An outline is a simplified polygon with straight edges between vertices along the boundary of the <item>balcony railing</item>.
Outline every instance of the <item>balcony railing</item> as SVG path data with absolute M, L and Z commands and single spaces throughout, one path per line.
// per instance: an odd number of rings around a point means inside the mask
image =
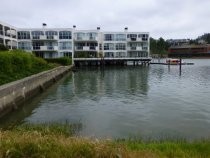
M 143 38 L 139 37 L 137 38 L 128 38 L 127 41 L 132 42 L 140 42 L 144 41 Z
M 75 50 L 78 51 L 96 51 L 98 48 L 99 47 L 93 46 L 75 46 Z
M 61 46 L 58 48 L 61 50 L 71 50 L 72 48 L 73 47 Z
M 56 35 L 49 35 L 51 36 L 43 35 L 40 35 L 36 36 L 32 36 L 32 39 L 37 40 L 58 40 L 58 36 Z
M 7 35 L 11 35 L 15 36 L 16 35 L 16 31 L 14 30 L 7 30 L 6 33 Z
M 132 46 L 133 47 L 128 47 L 128 51 L 142 51 L 142 47 L 138 47 Z
M 81 40 L 82 42 L 82 40 L 86 41 L 90 40 L 93 41 L 97 41 L 99 39 L 96 37 L 76 37 L 75 40 Z
M 33 46 L 33 50 L 36 51 L 57 51 L 58 50 L 58 46 Z

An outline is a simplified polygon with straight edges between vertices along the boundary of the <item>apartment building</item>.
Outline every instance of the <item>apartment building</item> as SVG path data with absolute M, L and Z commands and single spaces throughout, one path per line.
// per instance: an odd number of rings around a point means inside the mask
M 75 25 L 73 28 L 48 28 L 44 26 L 41 28 L 30 29 L 16 28 L 9 25 L 5 25 L 0 22 L 0 43 L 1 43 L 7 46 L 11 49 L 16 49 L 14 48 L 22 49 L 29 52 L 33 52 L 36 56 L 44 58 L 56 58 L 66 56 L 73 58 L 149 58 L 149 32 L 129 32 L 127 27 L 126 29 L 120 32 L 105 32 L 101 31 L 99 26 L 96 30 L 77 30 Z

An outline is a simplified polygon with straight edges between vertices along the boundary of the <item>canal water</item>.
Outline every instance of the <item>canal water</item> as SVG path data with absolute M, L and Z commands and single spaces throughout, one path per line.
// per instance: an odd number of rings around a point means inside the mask
M 192 65 L 183 65 L 181 75 L 178 66 L 154 65 L 147 66 L 107 67 L 103 69 L 97 68 L 82 68 L 74 73 L 70 73 L 60 81 L 37 97 L 27 103 L 16 111 L 6 116 L 0 120 L 1 127 L 10 126 L 13 124 L 32 123 L 68 123 L 76 125 L 75 130 L 77 135 L 101 138 L 144 138 L 149 139 L 176 138 L 195 139 L 210 138 L 210 59 L 195 59 L 193 60 L 184 60 L 184 62 L 192 62 L 196 64 Z

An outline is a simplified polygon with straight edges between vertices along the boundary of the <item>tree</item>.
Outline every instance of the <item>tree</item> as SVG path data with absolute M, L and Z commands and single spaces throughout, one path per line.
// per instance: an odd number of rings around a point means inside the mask
M 150 48 L 151 54 L 159 54 L 162 58 L 163 56 L 163 55 L 168 53 L 169 45 L 170 47 L 169 43 L 167 43 L 161 36 L 158 40 L 151 38 L 150 39 Z
M 151 54 L 157 54 L 157 41 L 151 37 L 150 40 L 150 50 Z

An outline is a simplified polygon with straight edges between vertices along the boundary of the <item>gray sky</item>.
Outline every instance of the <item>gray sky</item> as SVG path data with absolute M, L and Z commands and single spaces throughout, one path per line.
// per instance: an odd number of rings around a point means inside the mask
M 116 31 L 123 30 L 126 25 L 130 31 L 143 31 L 150 32 L 151 36 L 155 38 L 163 37 L 164 38 L 194 38 L 205 33 L 210 32 L 210 0 L 1 0 L 0 11 L 0 21 L 8 23 L 14 26 L 22 28 L 29 27 L 41 27 L 43 22 L 47 23 L 48 27 L 71 27 L 76 24 L 77 29 L 94 29 L 99 25 L 103 31 Z

